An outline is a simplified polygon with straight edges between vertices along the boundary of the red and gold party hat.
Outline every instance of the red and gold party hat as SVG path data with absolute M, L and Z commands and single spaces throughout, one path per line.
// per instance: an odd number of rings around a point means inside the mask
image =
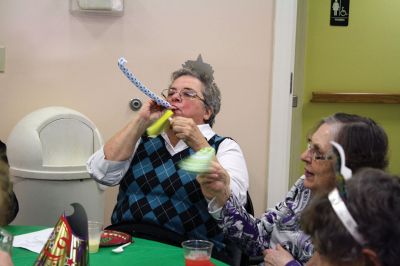
M 53 231 L 39 255 L 34 265 L 39 266 L 63 266 L 65 265 L 84 266 L 89 264 L 88 247 L 88 226 L 86 213 L 83 207 L 78 203 L 71 204 L 74 208 L 74 213 L 69 216 L 65 216 L 65 212 L 60 218 L 55 226 Z

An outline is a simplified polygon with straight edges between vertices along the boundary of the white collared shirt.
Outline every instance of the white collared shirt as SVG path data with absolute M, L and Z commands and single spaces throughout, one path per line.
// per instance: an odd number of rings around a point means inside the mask
M 244 157 L 239 145 L 231 139 L 227 138 L 220 143 L 216 156 L 220 164 L 223 166 L 230 176 L 230 188 L 232 192 L 238 199 L 240 203 L 244 204 L 246 201 L 246 195 L 249 185 L 248 171 Z M 132 159 L 141 140 L 139 139 L 132 154 L 128 160 L 122 161 L 114 161 L 106 160 L 104 154 L 103 147 L 93 154 L 87 161 L 87 169 L 90 175 L 102 183 L 111 186 L 117 186 L 128 170 Z M 171 156 L 175 155 L 188 147 L 185 142 L 181 140 L 173 147 L 166 133 L 164 132 L 160 134 L 166 142 L 166 147 Z M 208 124 L 197 125 L 204 136 L 208 140 L 216 134 Z

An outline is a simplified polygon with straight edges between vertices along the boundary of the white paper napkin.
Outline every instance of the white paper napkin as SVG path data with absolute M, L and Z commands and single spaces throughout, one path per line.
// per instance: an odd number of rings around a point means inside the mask
M 30 233 L 14 236 L 13 245 L 15 247 L 19 247 L 24 248 L 37 253 L 41 253 L 40 252 L 47 241 L 50 235 L 54 228 L 47 228 L 49 229 L 45 229 L 38 231 Z

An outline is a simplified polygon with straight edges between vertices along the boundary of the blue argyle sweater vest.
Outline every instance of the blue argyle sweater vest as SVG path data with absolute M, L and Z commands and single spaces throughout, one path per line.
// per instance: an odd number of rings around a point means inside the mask
M 185 236 L 189 239 L 208 239 L 212 241 L 217 249 L 223 248 L 223 235 L 213 218 L 209 215 L 205 198 L 202 194 L 200 186 L 196 180 L 196 175 L 179 168 L 178 164 L 181 160 L 194 153 L 192 149 L 188 148 L 172 156 L 166 148 L 164 139 L 160 136 L 150 138 L 144 136 L 141 141 L 133 158 L 129 169 L 121 181 L 116 205 L 111 218 L 113 224 L 124 223 L 144 223 L 157 224 L 175 232 Z M 220 143 L 226 138 L 216 135 L 215 134 L 208 142 L 216 151 Z

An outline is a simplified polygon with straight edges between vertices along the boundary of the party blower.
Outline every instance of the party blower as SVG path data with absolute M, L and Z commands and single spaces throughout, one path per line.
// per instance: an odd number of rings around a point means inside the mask
M 164 107 L 167 109 L 162 116 L 147 129 L 148 136 L 153 137 L 159 134 L 167 127 L 169 123 L 169 119 L 173 114 L 172 110 L 170 110 L 171 106 L 167 101 L 161 98 L 154 93 L 149 89 L 142 84 L 135 76 L 135 75 L 126 68 L 125 65 L 127 61 L 125 58 L 121 57 L 118 61 L 118 65 L 120 69 L 124 74 L 137 88 L 154 101 L 159 105 Z
M 196 174 L 201 174 L 205 173 L 210 170 L 211 163 L 213 159 L 215 156 L 215 149 L 211 147 L 205 147 L 196 152 L 179 163 L 180 168 L 181 168 L 189 172 Z

